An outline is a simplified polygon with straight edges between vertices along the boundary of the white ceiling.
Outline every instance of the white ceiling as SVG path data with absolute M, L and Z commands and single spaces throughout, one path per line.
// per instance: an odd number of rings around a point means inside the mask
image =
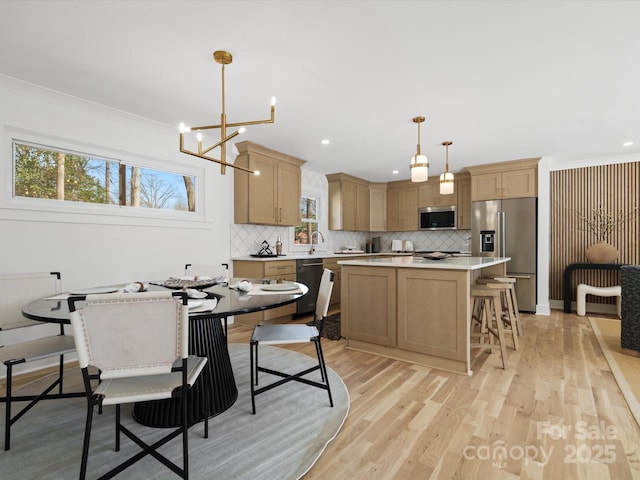
M 444 170 L 444 140 L 453 140 L 448 155 L 453 172 L 468 165 L 540 156 L 571 160 L 640 152 L 640 29 L 640 1 L 334 1 L 56 1 L 0 0 L 0 73 L 175 126 L 220 123 L 221 67 L 211 59 L 214 50 L 231 51 L 235 60 L 226 69 L 226 109 L 229 123 L 268 118 L 271 95 L 278 97 L 275 125 L 249 126 L 243 138 L 306 160 L 313 169 L 326 173 L 344 171 L 373 182 L 409 178 L 408 163 L 416 148 L 417 126 L 410 119 L 421 114 L 428 119 L 422 127 L 422 152 L 428 155 L 433 176 Z M 320 145 L 323 138 L 332 140 L 329 146 Z M 636 141 L 632 147 L 622 147 L 625 141 Z

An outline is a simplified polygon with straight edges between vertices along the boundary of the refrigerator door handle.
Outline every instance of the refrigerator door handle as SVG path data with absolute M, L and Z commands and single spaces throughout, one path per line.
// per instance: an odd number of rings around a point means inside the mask
M 499 256 L 506 257 L 506 212 L 502 211 L 504 212 L 500 212 L 501 217 L 500 228 L 500 236 L 501 234 L 500 243 L 500 249 Z
M 531 275 L 527 275 L 513 274 L 507 273 L 507 277 L 509 277 L 519 279 L 530 279 L 531 277 Z

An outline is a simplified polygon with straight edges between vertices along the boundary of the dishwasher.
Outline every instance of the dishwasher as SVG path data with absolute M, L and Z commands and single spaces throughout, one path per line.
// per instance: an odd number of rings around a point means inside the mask
M 311 312 L 315 312 L 316 301 L 323 272 L 323 263 L 321 258 L 308 258 L 306 259 L 300 259 L 296 260 L 296 281 L 305 285 L 309 288 L 309 292 L 297 302 L 297 314 L 303 314 Z

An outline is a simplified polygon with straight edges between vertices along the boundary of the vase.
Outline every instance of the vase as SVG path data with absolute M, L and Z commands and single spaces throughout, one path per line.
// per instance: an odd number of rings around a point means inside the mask
M 585 255 L 588 261 L 594 263 L 600 263 L 602 264 L 613 263 L 617 260 L 618 256 L 618 250 L 613 246 L 605 242 L 599 242 L 588 247 L 585 251 Z

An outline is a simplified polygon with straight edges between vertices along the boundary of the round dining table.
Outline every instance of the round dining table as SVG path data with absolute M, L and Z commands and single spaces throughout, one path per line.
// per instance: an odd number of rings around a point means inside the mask
M 237 399 L 238 394 L 227 346 L 226 330 L 221 323 L 226 323 L 227 317 L 274 308 L 296 302 L 309 292 L 307 286 L 301 283 L 291 282 L 289 290 L 274 289 L 273 285 L 277 282 L 260 279 L 247 279 L 255 286 L 251 293 L 228 287 L 237 283 L 241 279 L 230 279 L 229 283 L 214 285 L 200 290 L 207 294 L 207 299 L 217 299 L 216 307 L 211 310 L 203 312 L 190 312 L 189 335 L 189 354 L 205 357 L 209 360 L 199 378 L 190 390 L 187 398 L 189 425 L 220 414 L 232 406 Z M 171 427 L 181 425 L 180 399 L 172 399 L 135 403 L 133 416 L 141 424 L 157 427 Z M 26 318 L 44 322 L 70 324 L 70 318 L 67 297 L 78 293 L 79 291 L 53 297 L 38 299 L 24 306 L 21 311 Z M 170 290 L 160 282 L 149 282 L 147 291 Z M 85 291 L 117 291 L 125 285 L 115 285 L 110 287 L 99 287 Z M 78 308 L 82 308 L 82 303 L 78 301 Z

